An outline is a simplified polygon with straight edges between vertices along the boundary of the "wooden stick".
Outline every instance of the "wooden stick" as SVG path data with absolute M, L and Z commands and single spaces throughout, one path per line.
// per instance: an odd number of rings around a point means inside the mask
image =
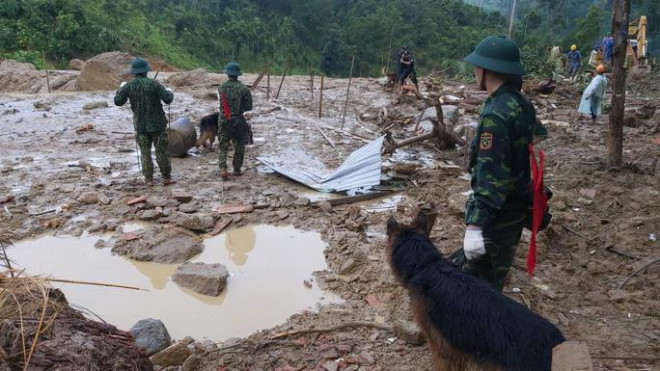
M 134 290 L 141 291 L 145 291 L 149 292 L 149 290 L 137 287 L 129 286 L 114 284 L 96 282 L 82 281 L 69 280 L 61 279 L 49 278 L 48 281 L 62 283 L 81 284 L 85 285 L 100 286 L 106 287 L 121 288 Z
M 322 116 L 322 106 L 323 100 L 324 82 L 324 75 L 322 72 L 321 77 L 320 93 L 319 106 L 319 111 L 318 115 L 320 119 Z
M 316 128 L 329 144 L 334 148 L 335 148 L 335 144 L 333 142 L 323 131 L 319 126 L 315 125 Z
M 328 202 L 332 206 L 336 206 L 358 202 L 363 201 L 370 200 L 376 198 L 387 196 L 393 193 L 389 191 L 380 191 L 378 192 L 374 192 L 360 195 L 350 196 L 333 199 L 321 201 L 317 202 L 317 204 L 323 202 Z
M 276 99 L 280 98 L 279 97 L 280 92 L 285 78 L 288 72 L 290 63 L 288 61 L 287 64 L 285 68 L 284 75 L 283 75 L 276 95 Z
M 31 346 L 30 350 L 25 359 L 25 363 L 23 367 L 23 371 L 28 370 L 29 364 L 31 359 L 33 355 L 40 337 L 41 333 L 42 326 L 45 319 L 45 316 L 49 300 L 48 289 L 44 289 L 44 286 L 39 286 L 42 292 L 43 298 L 43 307 L 40 316 L 39 320 Z
M 29 214 L 31 216 L 40 216 L 56 212 L 58 210 L 54 209 L 50 209 L 42 212 Z
M 51 90 L 49 80 L 49 72 L 47 67 L 45 67 L 46 63 L 45 53 L 42 53 L 42 56 L 44 61 L 44 65 L 46 73 L 46 77 L 48 93 L 51 93 Z
M 267 87 L 266 98 L 268 102 L 270 99 L 270 75 L 268 72 L 267 77 Z
M 351 87 L 353 71 L 355 56 L 353 56 L 352 59 L 350 71 L 349 76 L 349 80 L 347 88 L 346 99 L 342 116 L 341 127 L 341 129 L 343 129 L 345 121 L 345 117 L 347 109 L 349 99 L 350 87 Z
M 313 101 L 314 97 L 314 72 L 312 71 L 310 72 L 311 86 L 310 90 L 311 92 L 311 98 Z
M 253 90 L 255 90 L 256 89 L 263 78 L 269 71 L 271 64 L 272 63 L 268 63 L 263 69 L 261 73 L 253 83 L 250 89 Z
M 660 262 L 660 258 L 653 260 L 636 270 L 631 274 L 619 285 L 617 289 L 621 290 L 632 277 L 633 277 L 644 270 L 648 267 L 656 263 Z
M 282 332 L 274 335 L 269 338 L 271 340 L 297 335 L 301 335 L 310 333 L 327 332 L 331 332 L 340 330 L 351 327 L 370 327 L 379 329 L 391 332 L 393 332 L 393 327 L 389 325 L 372 322 L 364 321 L 357 321 L 353 322 L 350 322 L 334 326 L 321 328 L 312 328 Z

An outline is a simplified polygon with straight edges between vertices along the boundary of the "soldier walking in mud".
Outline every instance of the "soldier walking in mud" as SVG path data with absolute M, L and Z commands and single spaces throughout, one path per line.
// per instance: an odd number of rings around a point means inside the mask
M 482 278 L 498 291 L 502 290 L 524 227 L 530 196 L 530 163 L 528 147 L 535 134 L 535 109 L 520 92 L 514 77 L 524 75 L 524 69 L 520 61 L 520 51 L 512 41 L 499 37 L 492 36 L 484 39 L 464 61 L 474 65 L 474 72 L 479 88 L 489 93 L 479 118 L 477 133 L 470 146 L 471 187 L 473 191 L 466 205 L 466 227 L 463 248 L 451 255 L 451 261 L 466 271 Z
M 130 82 L 122 82 L 114 98 L 115 105 L 122 106 L 129 100 L 133 114 L 133 120 L 136 138 L 139 148 L 142 171 L 145 182 L 148 186 L 153 186 L 153 163 L 151 155 L 152 143 L 156 153 L 156 161 L 161 173 L 164 186 L 175 183 L 171 177 L 171 164 L 168 152 L 168 145 L 167 120 L 161 103 L 170 104 L 173 100 L 173 93 L 171 89 L 165 88 L 155 80 L 147 77 L 149 66 L 147 61 L 137 57 L 132 63 L 130 73 L 136 75 Z
M 218 133 L 218 145 L 220 176 L 222 180 L 227 180 L 229 176 L 227 169 L 227 156 L 229 143 L 230 139 L 234 148 L 233 169 L 233 175 L 238 176 L 242 175 L 241 168 L 243 164 L 245 152 L 245 144 L 248 134 L 248 125 L 244 116 L 244 112 L 252 110 L 252 96 L 250 90 L 240 82 L 238 80 L 238 76 L 242 75 L 239 65 L 235 62 L 231 62 L 226 65 L 224 72 L 230 79 L 218 87 L 218 95 L 220 102 L 220 109 Z

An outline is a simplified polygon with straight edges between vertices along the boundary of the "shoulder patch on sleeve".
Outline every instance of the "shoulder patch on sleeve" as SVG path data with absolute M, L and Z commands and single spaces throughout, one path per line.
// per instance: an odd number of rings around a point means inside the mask
M 483 132 L 480 137 L 479 142 L 479 149 L 485 151 L 492 149 L 493 143 L 493 134 L 489 132 Z

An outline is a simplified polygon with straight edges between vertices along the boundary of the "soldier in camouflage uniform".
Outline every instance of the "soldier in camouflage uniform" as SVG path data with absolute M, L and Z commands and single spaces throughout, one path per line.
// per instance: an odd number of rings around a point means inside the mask
M 452 255 L 450 260 L 466 271 L 482 278 L 498 290 L 502 290 L 520 239 L 530 201 L 530 164 L 528 146 L 536 137 L 546 135 L 544 128 L 536 123 L 534 107 L 520 92 L 515 82 L 517 77 L 524 74 L 518 47 L 509 40 L 499 37 L 486 37 L 464 61 L 473 64 L 478 86 L 489 93 L 480 114 L 477 132 L 470 146 L 471 194 L 466 205 L 466 230 L 463 247 Z
M 153 185 L 153 175 L 154 169 L 151 154 L 152 142 L 155 149 L 157 163 L 165 185 L 175 183 L 171 178 L 171 165 L 168 153 L 168 143 L 167 122 L 161 101 L 169 105 L 173 100 L 173 91 L 165 88 L 155 80 L 147 77 L 149 66 L 145 59 L 137 58 L 132 63 L 130 73 L 136 76 L 131 81 L 122 83 L 114 98 L 115 105 L 123 106 L 129 99 L 133 113 L 133 121 L 136 134 L 136 140 L 140 149 L 142 172 L 147 185 Z
M 245 142 L 246 138 L 230 138 L 229 131 L 229 120 L 227 116 L 231 119 L 238 119 L 245 120 L 243 114 L 247 111 L 252 110 L 252 96 L 250 90 L 240 82 L 238 80 L 238 76 L 242 75 L 239 65 L 235 62 L 231 62 L 226 65 L 224 72 L 230 79 L 218 87 L 218 95 L 220 102 L 220 108 L 218 134 L 218 144 L 220 175 L 223 180 L 228 179 L 227 164 L 227 157 L 229 142 L 231 140 L 234 148 L 233 169 L 233 175 L 238 176 L 242 175 L 241 168 L 243 164 L 245 151 Z M 223 95 L 226 100 L 226 106 L 223 106 Z

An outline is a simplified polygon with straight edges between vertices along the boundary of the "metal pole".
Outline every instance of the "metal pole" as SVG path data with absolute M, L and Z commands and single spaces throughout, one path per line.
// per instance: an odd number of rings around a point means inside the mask
M 355 56 L 353 56 L 352 59 L 350 72 L 349 77 L 348 87 L 347 88 L 346 99 L 342 116 L 341 127 L 342 130 L 345 122 L 345 119 L 349 97 L 350 90 L 352 79 L 353 71 Z
M 324 75 L 322 72 L 321 77 L 320 93 L 319 106 L 319 118 L 323 117 L 322 116 L 322 106 L 323 100 L 324 82 Z

